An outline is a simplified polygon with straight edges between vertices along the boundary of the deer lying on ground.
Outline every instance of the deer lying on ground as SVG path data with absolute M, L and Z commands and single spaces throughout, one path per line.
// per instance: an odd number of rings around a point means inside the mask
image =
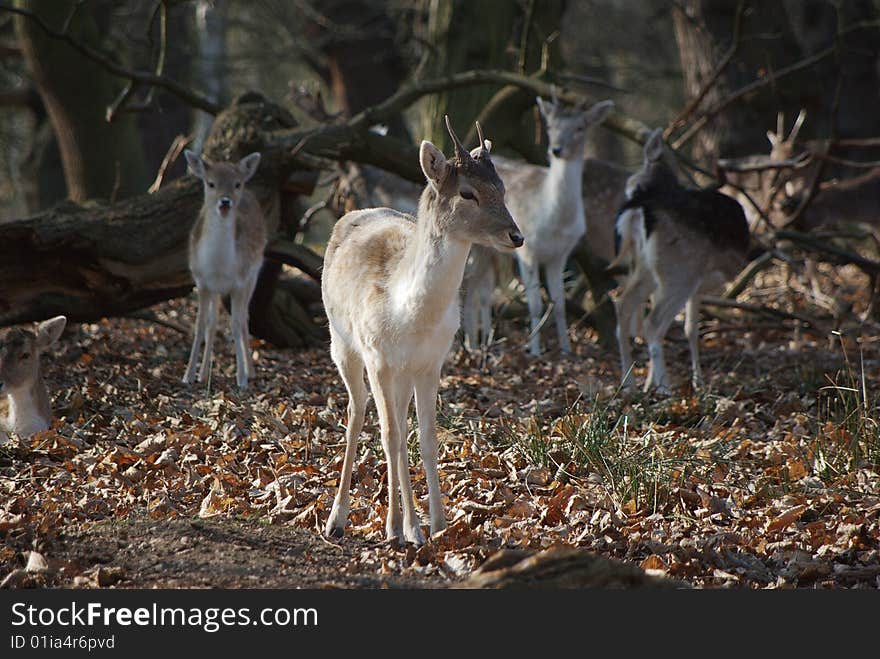
M 613 101 L 603 101 L 586 110 L 580 105 L 572 111 L 560 107 L 554 100 L 548 101 L 537 98 L 538 107 L 547 124 L 550 166 L 546 167 L 500 158 L 496 159 L 498 171 L 508 187 L 508 204 L 523 232 L 525 247 L 516 254 L 526 292 L 531 324 L 530 352 L 534 357 L 540 354 L 539 324 L 542 314 L 539 268 L 544 267 L 549 296 L 551 300 L 560 349 L 564 354 L 571 351 L 566 319 L 563 274 L 567 259 L 585 232 L 586 226 L 581 186 L 587 130 L 605 119 L 613 107 Z
M 615 302 L 623 384 L 631 387 L 632 375 L 631 336 L 648 298 L 652 298 L 651 309 L 644 321 L 644 336 L 648 346 L 650 366 L 644 390 L 654 387 L 661 393 L 670 393 L 663 350 L 663 340 L 675 316 L 685 306 L 685 331 L 690 349 L 693 383 L 696 388 L 702 385 L 699 355 L 698 314 L 701 294 L 722 285 L 736 275 L 744 265 L 749 245 L 749 229 L 742 206 L 730 197 L 713 190 L 688 189 L 681 185 L 668 161 L 661 131 L 655 130 L 645 144 L 643 167 L 627 181 L 628 202 L 622 207 L 617 223 L 621 249 L 612 267 L 628 261 L 634 265 L 621 293 Z
M 236 354 L 236 378 L 239 389 L 246 389 L 249 377 L 255 376 L 252 352 L 249 346 L 248 308 L 263 261 L 263 254 L 267 241 L 267 231 L 263 213 L 257 200 L 244 186 L 254 174 L 260 161 L 260 153 L 250 154 L 237 163 L 212 163 L 187 150 L 185 154 L 190 172 L 204 182 L 204 203 L 189 238 L 189 266 L 198 291 L 198 309 L 193 342 L 183 382 L 190 385 L 194 380 L 200 345 L 205 345 L 197 381 L 205 381 L 210 376 L 218 316 L 222 297 L 229 294 L 231 336 Z
M 48 429 L 51 424 L 51 399 L 42 374 L 40 356 L 59 339 L 66 325 L 66 317 L 58 316 L 37 324 L 34 331 L 15 328 L 7 331 L 0 341 L 0 394 L 5 395 L 8 403 L 8 416 L 0 421 L 0 439 L 6 439 L 4 431 L 26 436 Z
M 504 203 L 505 188 L 490 159 L 489 146 L 478 127 L 480 146 L 469 154 L 445 119 L 455 147 L 455 158 L 448 161 L 440 150 L 428 141 L 421 142 L 420 163 L 428 183 L 422 194 L 415 217 L 383 207 L 349 212 L 336 223 L 325 253 L 322 292 L 331 338 L 331 354 L 349 394 L 346 446 L 339 487 L 325 529 L 327 536 L 342 537 L 349 511 L 351 478 L 358 437 L 363 425 L 367 394 L 363 375 L 365 369 L 377 407 L 388 474 L 388 507 L 385 536 L 392 541 L 425 542 L 413 501 L 406 440 L 407 410 L 415 392 L 420 448 L 428 490 L 432 534 L 446 527 L 437 467 L 436 406 L 441 367 L 459 325 L 458 292 L 472 242 L 508 251 L 521 246 L 524 240 Z

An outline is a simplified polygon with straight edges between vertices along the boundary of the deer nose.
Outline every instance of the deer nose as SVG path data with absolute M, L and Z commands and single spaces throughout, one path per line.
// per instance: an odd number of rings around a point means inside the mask
M 514 247 L 518 248 L 522 246 L 524 242 L 523 236 L 518 232 L 513 231 L 508 234 Z
M 555 157 L 559 157 L 562 155 L 562 151 L 563 151 L 561 147 L 555 147 L 552 149 L 552 153 Z
M 222 208 L 229 208 L 232 206 L 232 202 L 230 198 L 226 197 L 222 197 L 219 201 L 219 206 Z

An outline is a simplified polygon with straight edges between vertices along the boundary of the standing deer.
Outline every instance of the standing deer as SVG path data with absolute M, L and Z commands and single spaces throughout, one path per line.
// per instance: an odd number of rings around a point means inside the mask
M 252 153 L 236 163 L 212 163 L 187 149 L 185 153 L 189 171 L 204 182 L 204 202 L 189 238 L 189 266 L 198 290 L 198 310 L 193 342 L 183 382 L 190 385 L 194 379 L 199 348 L 204 342 L 204 350 L 197 381 L 202 382 L 210 376 L 218 315 L 222 297 L 229 294 L 231 335 L 236 355 L 236 378 L 239 389 L 247 389 L 248 378 L 255 375 L 252 353 L 249 345 L 248 322 L 248 307 L 262 264 L 267 232 L 263 213 L 254 195 L 244 187 L 254 174 L 260 161 L 260 153 Z
M 536 102 L 546 123 L 548 138 L 549 167 L 496 158 L 499 172 L 509 187 L 508 205 L 523 230 L 526 246 L 516 254 L 526 292 L 531 324 L 530 353 L 534 356 L 541 354 L 539 327 L 542 311 L 539 268 L 544 267 L 548 292 L 551 300 L 560 349 L 564 354 L 571 351 L 566 319 L 563 273 L 568 257 L 586 231 L 582 185 L 585 149 L 588 129 L 602 122 L 615 105 L 609 100 L 598 103 L 587 110 L 581 105 L 570 111 L 563 108 L 553 98 L 550 102 L 537 97 Z
M 749 244 L 749 230 L 742 207 L 735 199 L 713 190 L 688 189 L 681 185 L 668 161 L 660 130 L 655 130 L 645 143 L 643 167 L 626 182 L 629 199 L 621 209 L 617 224 L 620 241 L 620 251 L 612 266 L 630 260 L 634 266 L 616 303 L 618 325 L 617 334 L 620 350 L 623 385 L 631 387 L 633 361 L 631 355 L 630 338 L 648 298 L 652 298 L 651 309 L 644 321 L 644 335 L 648 346 L 650 365 L 645 391 L 655 386 L 659 393 L 670 393 L 662 342 L 675 316 L 685 306 L 685 331 L 689 344 L 694 387 L 702 386 L 702 378 L 699 361 L 698 315 L 701 294 L 721 285 L 735 276 L 744 265 Z
M 6 396 L 8 403 L 8 417 L 0 420 L 0 438 L 5 438 L 2 430 L 26 436 L 48 429 L 51 421 L 51 406 L 49 393 L 42 374 L 40 355 L 59 339 L 66 325 L 66 317 L 58 316 L 37 324 L 34 331 L 16 328 L 8 331 L 0 341 L 0 393 Z
M 349 394 L 345 453 L 339 487 L 325 529 L 327 536 L 342 537 L 349 511 L 351 475 L 366 406 L 365 368 L 377 408 L 388 473 L 388 507 L 385 536 L 392 541 L 424 542 L 413 499 L 406 440 L 407 411 L 414 392 L 419 429 L 419 444 L 428 487 L 431 533 L 446 527 L 437 466 L 436 407 L 441 367 L 459 325 L 458 292 L 472 242 L 506 250 L 520 247 L 524 241 L 504 202 L 505 188 L 490 159 L 489 146 L 478 127 L 480 147 L 468 153 L 445 118 L 455 149 L 455 159 L 449 160 L 428 140 L 420 144 L 420 164 L 428 183 L 421 196 L 416 217 L 383 207 L 349 212 L 336 223 L 325 253 L 322 292 L 330 330 L 332 356 Z
M 720 191 L 738 200 L 743 207 L 750 227 L 754 231 L 762 211 L 766 214 L 776 210 L 777 197 L 783 189 L 788 197 L 800 193 L 813 173 L 812 168 L 805 168 L 796 158 L 795 143 L 806 117 L 806 111 L 802 109 L 798 115 L 788 135 L 785 135 L 783 113 L 778 113 L 776 132 L 767 130 L 766 135 L 771 148 L 768 156 L 760 155 L 737 159 L 722 159 L 718 161 L 718 166 L 728 184 L 722 187 Z M 746 172 L 728 168 L 745 165 Z M 741 190 L 729 183 L 736 184 Z

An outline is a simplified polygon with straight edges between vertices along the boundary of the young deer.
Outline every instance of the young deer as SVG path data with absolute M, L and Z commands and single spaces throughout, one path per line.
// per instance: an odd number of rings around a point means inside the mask
M 553 311 L 560 349 L 564 354 L 571 351 L 566 319 L 563 273 L 568 257 L 586 231 L 582 185 L 584 154 L 588 129 L 602 122 L 614 106 L 612 101 L 603 101 L 586 110 L 581 105 L 569 112 L 555 102 L 536 98 L 538 107 L 546 122 L 549 146 L 549 168 L 505 159 L 497 159 L 498 171 L 509 187 L 508 205 L 523 230 L 526 246 L 517 253 L 521 276 L 525 287 L 531 323 L 530 353 L 536 357 L 541 351 L 538 330 L 542 312 L 539 269 L 544 266 L 549 296 L 553 304 Z
M 198 309 L 193 343 L 183 382 L 190 385 L 194 379 L 199 348 L 204 342 L 204 350 L 197 381 L 202 382 L 210 375 L 218 315 L 222 297 L 229 294 L 231 334 L 236 356 L 236 376 L 238 387 L 243 390 L 255 372 L 248 334 L 248 307 L 262 265 L 267 233 L 264 217 L 258 201 L 244 186 L 254 174 L 260 161 L 260 153 L 250 154 L 237 163 L 212 163 L 187 150 L 185 154 L 190 172 L 204 182 L 204 203 L 189 238 L 189 266 L 198 290 Z
M 670 325 L 680 310 L 685 307 L 685 331 L 689 344 L 694 387 L 701 386 L 702 380 L 699 359 L 698 313 L 701 294 L 719 286 L 735 276 L 744 265 L 749 243 L 749 230 L 742 207 L 737 201 L 714 190 L 689 189 L 681 185 L 668 161 L 661 131 L 655 130 L 645 143 L 643 168 L 631 177 L 627 184 L 629 200 L 622 208 L 616 224 L 620 239 L 620 251 L 612 266 L 631 259 L 634 266 L 616 303 L 623 385 L 631 386 L 632 361 L 630 339 L 647 299 L 652 296 L 651 309 L 644 321 L 644 335 L 649 349 L 650 365 L 645 391 L 655 386 L 660 393 L 670 392 L 662 343 Z
M 0 341 L 0 393 L 6 396 L 8 403 L 8 417 L 0 421 L 0 438 L 3 438 L 3 430 L 26 436 L 48 429 L 51 421 L 51 408 L 49 392 L 43 378 L 40 357 L 61 335 L 66 325 L 66 316 L 57 316 L 38 324 L 34 331 L 15 328 L 8 331 Z
M 383 207 L 349 212 L 336 223 L 325 253 L 322 291 L 331 337 L 331 355 L 349 392 L 347 442 L 339 487 L 325 529 L 327 536 L 342 537 L 349 510 L 349 490 L 358 437 L 363 425 L 367 393 L 363 376 L 365 368 L 377 407 L 388 474 L 387 539 L 424 543 L 413 500 L 406 440 L 407 411 L 414 392 L 418 420 L 420 449 L 428 486 L 431 533 L 446 527 L 437 469 L 436 406 L 441 367 L 459 325 L 458 292 L 472 242 L 506 250 L 522 246 L 523 239 L 504 202 L 505 189 L 490 160 L 489 145 L 477 127 L 481 146 L 469 153 L 454 133 L 447 117 L 447 128 L 455 146 L 455 158 L 448 161 L 437 147 L 425 140 L 420 146 L 420 163 L 428 183 L 421 196 L 416 217 Z

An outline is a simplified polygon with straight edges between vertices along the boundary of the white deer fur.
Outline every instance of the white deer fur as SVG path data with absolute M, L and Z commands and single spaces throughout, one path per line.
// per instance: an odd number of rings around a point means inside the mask
M 540 166 L 497 157 L 496 162 L 499 173 L 508 187 L 508 206 L 523 231 L 525 245 L 516 254 L 528 302 L 531 330 L 530 353 L 536 357 L 541 351 L 538 328 L 542 314 L 540 282 L 540 267 L 544 268 L 549 296 L 551 300 L 560 349 L 564 354 L 571 351 L 566 319 L 563 274 L 568 257 L 586 231 L 586 224 L 582 191 L 582 178 L 587 135 L 590 127 L 601 123 L 613 108 L 613 101 L 603 101 L 586 110 L 581 105 L 573 112 L 567 111 L 554 102 L 537 98 L 537 104 L 547 124 L 549 167 Z M 465 308 L 477 305 L 467 296 L 480 294 L 480 287 L 474 286 L 466 293 Z M 481 305 L 480 316 L 489 317 L 491 312 Z
M 189 266 L 198 291 L 198 309 L 193 342 L 183 382 L 190 385 L 195 378 L 199 347 L 205 345 L 197 381 L 202 382 L 210 376 L 218 316 L 222 297 L 229 294 L 231 335 L 236 355 L 236 376 L 238 387 L 243 390 L 255 373 L 248 331 L 248 308 L 263 261 L 263 253 L 267 240 L 266 223 L 259 203 L 245 185 L 255 172 L 260 160 L 260 153 L 250 154 L 237 163 L 212 163 L 187 150 L 185 154 L 190 172 L 204 182 L 204 203 L 189 238 Z
M 459 325 L 458 292 L 472 242 L 506 250 L 522 245 L 522 238 L 504 203 L 504 188 L 491 163 L 487 143 L 480 134 L 481 147 L 468 154 L 446 123 L 456 147 L 456 158 L 450 161 L 430 142 L 422 141 L 419 159 L 428 184 L 421 196 L 416 217 L 385 208 L 350 211 L 336 223 L 325 253 L 322 291 L 331 337 L 331 354 L 349 393 L 345 454 L 338 491 L 325 527 L 327 536 L 342 537 L 349 511 L 352 468 L 364 419 L 367 393 L 363 376 L 365 369 L 377 407 L 388 474 L 388 507 L 385 536 L 391 541 L 425 542 L 413 501 L 407 446 L 407 410 L 415 393 L 420 449 L 428 487 L 431 533 L 446 527 L 437 466 L 436 403 L 441 367 Z
M 669 162 L 661 131 L 655 130 L 645 144 L 643 168 L 627 181 L 628 201 L 622 209 L 617 222 L 617 230 L 620 236 L 620 252 L 611 266 L 631 262 L 631 273 L 615 303 L 623 385 L 631 386 L 633 365 L 630 340 L 637 327 L 646 301 L 652 297 L 651 310 L 644 319 L 644 335 L 648 346 L 650 366 L 644 390 L 654 387 L 661 393 L 669 393 L 670 389 L 663 350 L 663 340 L 675 316 L 685 306 L 685 332 L 689 345 L 694 387 L 702 385 L 699 355 L 698 319 L 701 294 L 718 287 L 736 275 L 744 264 L 749 240 L 748 225 L 741 205 L 730 197 L 712 190 L 687 189 L 680 184 Z
M 61 335 L 66 324 L 66 317 L 58 316 L 38 324 L 34 331 L 15 329 L 8 331 L 0 342 L 0 393 L 6 396 L 8 407 L 8 416 L 0 421 L 0 439 L 5 439 L 4 431 L 26 436 L 48 429 L 51 423 L 51 406 L 49 393 L 43 377 L 40 357 Z

